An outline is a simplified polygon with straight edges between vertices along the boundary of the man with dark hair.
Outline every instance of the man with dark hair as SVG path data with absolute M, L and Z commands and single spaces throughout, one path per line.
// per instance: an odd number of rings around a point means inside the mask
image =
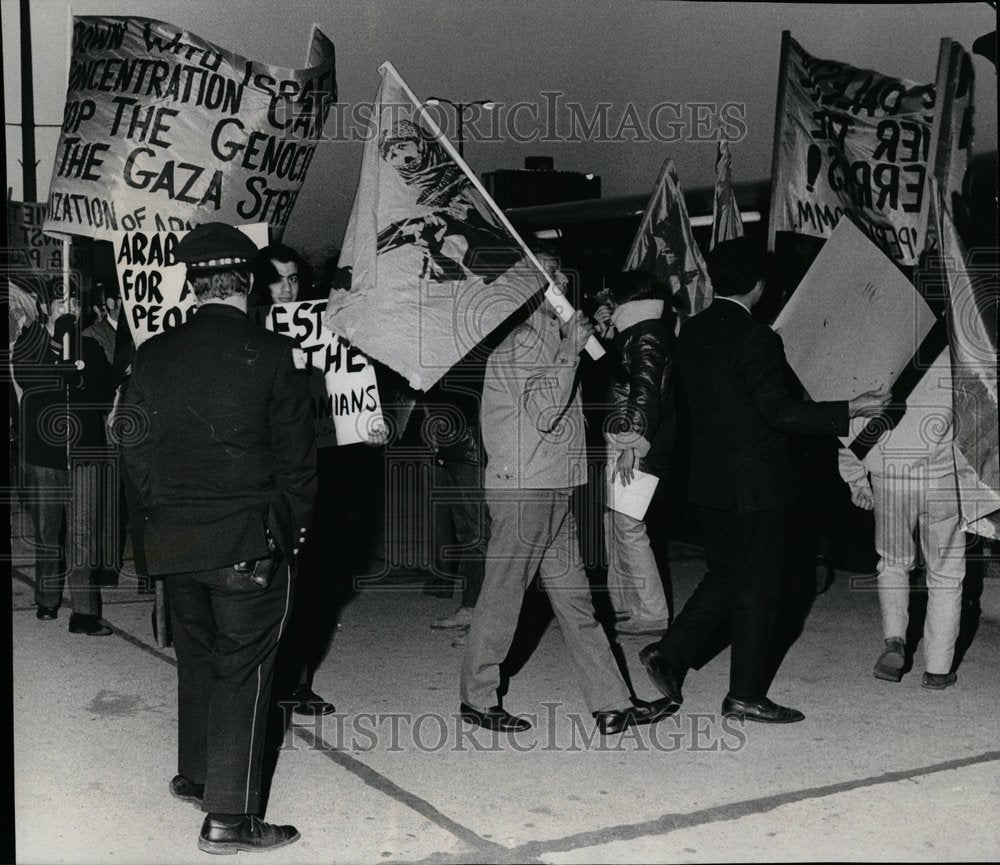
M 303 260 L 297 251 L 290 247 L 280 243 L 272 243 L 260 251 L 252 263 L 253 285 L 249 300 L 250 306 L 269 306 L 275 303 L 290 303 L 300 299 L 301 282 L 305 268 Z
M 188 266 L 187 279 L 197 299 L 197 313 L 183 324 L 145 342 L 136 353 L 125 403 L 148 424 L 148 432 L 123 443 L 129 480 L 138 498 L 133 523 L 140 572 L 164 577 L 178 662 L 179 773 L 169 784 L 174 797 L 197 803 L 208 812 L 197 843 L 201 850 L 212 853 L 272 849 L 299 839 L 295 827 L 266 824 L 261 820 L 264 743 L 275 659 L 291 603 L 292 587 L 288 565 L 304 541 L 315 492 L 315 451 L 306 377 L 294 364 L 291 340 L 253 325 L 246 315 L 247 294 L 251 287 L 250 264 L 257 250 L 244 234 L 220 222 L 197 226 L 176 245 L 175 258 Z
M 692 448 L 689 499 L 699 508 L 708 572 L 662 639 L 642 650 L 639 657 L 656 685 L 666 695 L 680 703 L 682 677 L 729 619 L 731 655 L 729 692 L 722 705 L 722 714 L 767 723 L 785 723 L 803 720 L 802 712 L 775 704 L 766 696 L 774 670 L 770 669 L 771 632 L 782 571 L 787 508 L 793 497 L 789 459 L 788 433 L 847 434 L 849 417 L 877 415 L 888 401 L 888 390 L 862 394 L 849 401 L 811 402 L 793 397 L 785 380 L 786 363 L 780 336 L 753 318 L 749 310 L 762 296 L 767 263 L 746 237 L 718 244 L 706 261 L 716 298 L 709 308 L 688 321 L 680 333 L 677 355 L 681 381 L 690 407 Z

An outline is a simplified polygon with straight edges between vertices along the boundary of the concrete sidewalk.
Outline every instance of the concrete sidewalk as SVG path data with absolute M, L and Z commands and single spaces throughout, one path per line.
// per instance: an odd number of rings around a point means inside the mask
M 557 626 L 552 622 L 512 683 L 504 705 L 515 713 L 537 714 L 536 728 L 512 741 L 458 723 L 457 681 L 462 650 L 446 632 L 431 632 L 427 623 L 454 606 L 406 585 L 364 590 L 347 606 L 314 688 L 337 704 L 338 714 L 288 731 L 274 778 L 267 818 L 297 825 L 303 839 L 276 856 L 279 862 L 669 862 L 741 860 L 994 860 L 1000 850 L 1000 745 L 998 741 L 1000 634 L 996 610 L 988 608 L 953 688 L 938 693 L 921 689 L 922 656 L 900 685 L 876 681 L 870 672 L 879 648 L 877 600 L 868 580 L 840 572 L 830 591 L 818 598 L 804 633 L 786 659 L 770 695 L 804 710 L 807 721 L 781 728 L 720 722 L 717 716 L 727 685 L 728 651 L 687 677 L 683 711 L 657 726 L 602 740 L 594 735 Z M 169 797 L 166 784 L 175 771 L 176 710 L 174 653 L 155 648 L 150 626 L 151 600 L 128 585 L 105 592 L 105 615 L 116 635 L 100 639 L 67 633 L 68 604 L 51 623 L 35 620 L 28 563 L 20 561 L 13 582 L 16 838 L 19 863 L 186 863 L 210 860 L 195 848 L 201 813 Z M 636 657 L 649 637 L 623 638 L 622 653 L 639 697 L 656 695 Z M 683 601 L 704 569 L 701 560 L 690 558 L 673 563 L 678 601 Z

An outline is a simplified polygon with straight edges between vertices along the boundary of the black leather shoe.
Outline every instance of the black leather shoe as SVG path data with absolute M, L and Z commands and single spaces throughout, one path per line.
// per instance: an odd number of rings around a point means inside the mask
M 925 672 L 922 678 L 922 687 L 927 689 L 938 690 L 942 690 L 956 683 L 957 679 L 957 674 L 953 672 L 945 674 L 936 674 Z
M 200 808 L 203 802 L 205 785 L 196 783 L 182 775 L 177 775 L 169 782 L 169 788 L 170 792 L 173 797 L 183 801 L 189 802 Z
M 290 699 L 294 704 L 292 709 L 293 714 L 305 716 L 315 716 L 331 714 L 336 711 L 335 706 L 318 695 L 308 686 L 300 686 L 290 695 Z
M 631 726 L 645 725 L 654 723 L 667 717 L 677 709 L 678 703 L 668 698 L 664 698 L 651 702 L 635 700 L 633 706 L 617 710 L 597 712 L 593 713 L 596 721 L 598 731 L 605 735 L 616 734 Z
M 778 705 L 765 697 L 754 700 L 741 700 L 727 695 L 722 705 L 722 715 L 728 717 L 736 717 L 742 720 L 749 720 L 764 723 L 791 723 L 804 720 L 804 714 L 798 710 Z
M 483 711 L 474 708 L 462 702 L 460 708 L 462 720 L 487 729 L 504 732 L 517 732 L 526 730 L 531 728 L 531 723 L 524 719 L 512 715 L 498 705 Z
M 683 698 L 678 676 L 670 666 L 659 649 L 659 643 L 652 643 L 639 652 L 639 658 L 651 679 L 663 695 L 679 705 L 683 702 Z
M 36 612 L 36 618 L 43 621 L 54 620 L 57 618 L 58 612 L 57 608 L 43 606 L 39 605 Z
M 266 823 L 257 816 L 246 815 L 242 821 L 234 826 L 228 826 L 207 816 L 203 824 L 198 841 L 199 850 L 214 854 L 231 854 L 241 851 L 254 851 L 275 849 L 292 843 L 300 839 L 300 834 L 295 827 L 287 825 L 278 825 Z
M 95 616 L 79 614 L 71 614 L 69 622 L 69 633 L 80 633 L 92 636 L 106 636 L 113 633 L 112 629 L 103 623 Z

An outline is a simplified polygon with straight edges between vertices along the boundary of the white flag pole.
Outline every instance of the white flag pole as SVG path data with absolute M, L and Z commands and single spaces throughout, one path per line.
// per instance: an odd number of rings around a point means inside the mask
M 563 322 L 569 321 L 574 313 L 574 309 L 528 247 L 502 211 L 485 189 L 476 175 L 469 167 L 431 117 L 426 113 L 425 108 L 399 74 L 391 62 L 386 61 L 379 68 L 380 75 L 390 72 L 413 103 L 417 111 L 432 133 L 462 170 L 483 197 L 501 223 L 517 242 L 528 259 L 534 265 L 547 281 L 545 296 Z M 606 353 L 595 337 L 591 337 L 585 347 L 589 355 L 596 361 Z

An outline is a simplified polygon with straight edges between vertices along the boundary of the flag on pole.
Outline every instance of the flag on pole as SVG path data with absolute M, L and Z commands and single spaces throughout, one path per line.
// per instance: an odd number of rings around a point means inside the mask
M 731 154 L 728 140 L 719 138 L 716 159 L 716 176 L 713 200 L 713 217 L 710 249 L 714 249 L 717 243 L 744 236 L 743 224 L 732 186 L 732 177 Z
M 381 66 L 382 81 L 373 105 L 371 134 L 365 144 L 359 184 L 339 260 L 338 284 L 330 293 L 325 322 L 328 328 L 405 377 L 413 388 L 426 390 L 550 281 L 494 202 L 391 65 Z
M 647 272 L 670 289 L 679 306 L 679 319 L 685 319 L 704 310 L 712 302 L 712 290 L 706 266 L 693 234 L 684 198 L 673 161 L 667 158 L 664 163 L 634 239 L 623 269 Z
M 962 524 L 964 531 L 1000 540 L 1000 432 L 998 428 L 997 316 L 995 272 L 977 281 L 972 278 L 966 264 L 965 250 L 956 229 L 949 203 L 932 178 L 931 189 L 932 209 L 936 211 L 936 232 L 940 242 L 940 261 L 946 277 L 948 293 L 947 311 L 951 357 L 955 428 L 953 445 L 956 463 Z
M 827 238 L 845 213 L 898 265 L 915 266 L 925 247 L 928 209 L 925 181 L 928 172 L 935 102 L 935 86 L 893 77 L 838 61 L 813 58 L 786 31 L 783 35 L 775 129 L 768 249 L 773 250 L 776 231 Z

